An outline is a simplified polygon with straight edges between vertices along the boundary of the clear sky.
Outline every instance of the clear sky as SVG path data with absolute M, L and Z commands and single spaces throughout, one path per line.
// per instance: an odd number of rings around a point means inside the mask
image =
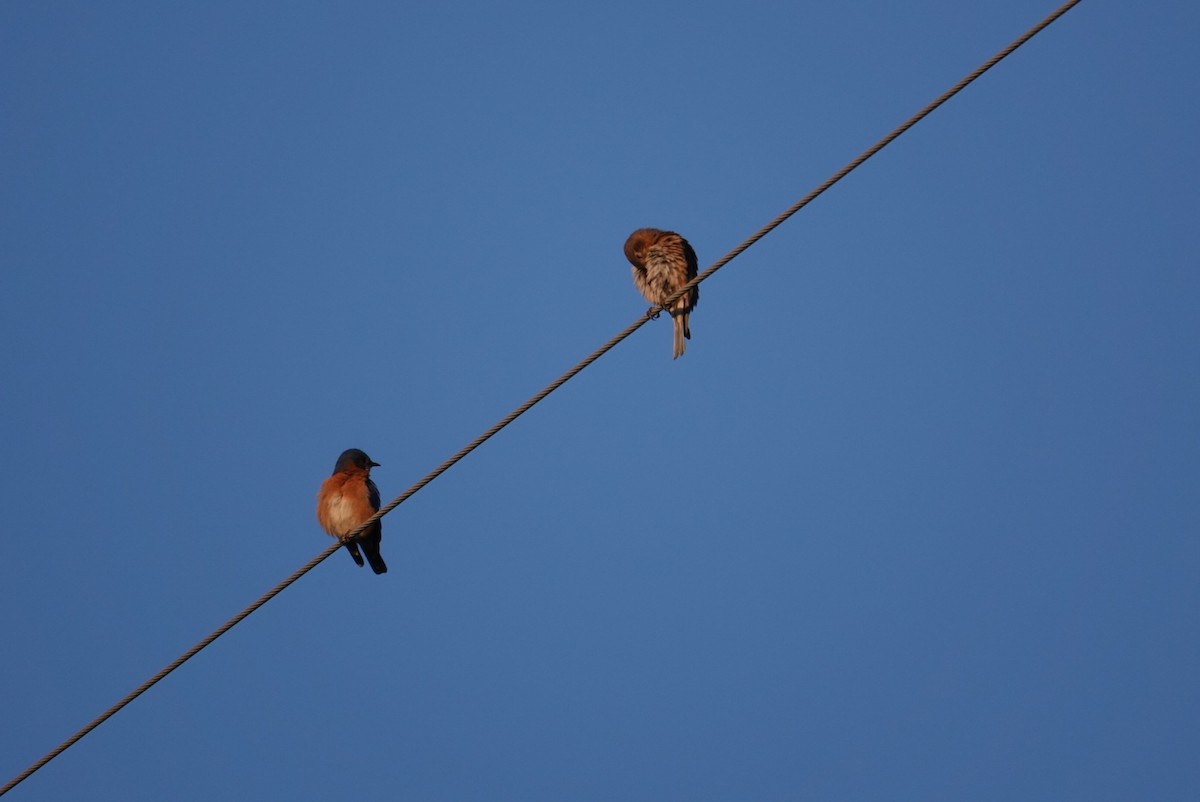
M 702 286 L 687 355 L 672 363 L 669 320 L 655 320 L 384 520 L 385 577 L 357 568 L 342 550 L 11 793 L 10 799 L 1015 800 L 1194 800 L 1200 784 L 1200 165 L 1200 5 L 1087 1 Z M 706 267 L 1055 7 L 1057 0 L 666 3 L 50 2 L 0 4 L 0 549 L 0 784 L 15 775 L 330 543 L 314 518 L 314 494 L 343 448 L 365 448 L 387 501 L 645 311 L 621 248 L 635 227 L 679 230 Z

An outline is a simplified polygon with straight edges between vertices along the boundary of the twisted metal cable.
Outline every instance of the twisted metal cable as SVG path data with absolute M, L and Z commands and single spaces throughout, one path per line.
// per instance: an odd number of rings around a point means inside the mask
M 6 793 L 74 744 L 166 676 L 244 619 L 341 547 L 341 543 L 335 543 L 266 593 L 227 622 L 147 680 L 141 685 L 9 782 L 0 789 L 0 797 Z
M 1069 0 L 872 146 L 681 288 L 661 305 L 648 311 L 584 359 L 469 443 L 390 502 L 348 535 L 346 540 L 355 539 L 372 524 L 394 509 L 621 342 L 693 287 L 704 281 L 827 190 L 1083 0 Z M 9 782 L 0 788 L 1 797 L 74 744 L 158 682 L 334 553 L 343 544 L 334 543 L 239 613 Z
M 873 156 L 1016 50 L 1080 2 L 1082 0 L 1069 0 L 939 96 L 790 207 L 684 286 L 661 306 L 664 310 L 691 288 L 703 281 L 743 252 Z

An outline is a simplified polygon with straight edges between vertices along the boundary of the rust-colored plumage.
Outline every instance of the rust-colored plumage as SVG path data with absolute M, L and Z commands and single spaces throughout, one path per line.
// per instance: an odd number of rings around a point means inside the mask
M 631 265 L 635 286 L 650 303 L 659 306 L 697 275 L 698 266 L 696 254 L 688 242 L 677 233 L 650 228 L 643 228 L 632 232 L 624 246 L 624 252 Z M 668 310 L 673 320 L 674 330 L 673 358 L 677 358 L 685 352 L 685 339 L 690 339 L 689 315 L 698 303 L 698 287 L 694 287 L 674 301 Z
M 369 477 L 371 467 L 379 466 L 360 449 L 348 449 L 339 456 L 332 475 L 323 482 L 317 497 L 317 519 L 327 533 L 343 542 L 357 565 L 363 566 L 363 558 L 359 551 L 360 544 L 374 573 L 381 574 L 388 570 L 380 552 L 381 526 L 378 520 L 354 541 L 345 540 L 347 535 L 375 514 L 380 508 L 379 490 Z

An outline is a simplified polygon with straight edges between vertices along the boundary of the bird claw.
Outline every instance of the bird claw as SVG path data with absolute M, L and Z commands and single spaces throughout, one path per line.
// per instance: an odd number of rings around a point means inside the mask
M 658 306 L 656 305 L 649 308 L 646 313 L 650 320 L 657 320 L 663 310 Z

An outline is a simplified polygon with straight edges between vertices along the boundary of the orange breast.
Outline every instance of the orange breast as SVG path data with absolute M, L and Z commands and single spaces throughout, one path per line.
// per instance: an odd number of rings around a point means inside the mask
M 338 473 L 325 480 L 318 494 L 317 517 L 320 524 L 332 536 L 341 537 L 348 533 L 372 516 L 375 511 L 371 506 L 364 476 L 360 474 Z

